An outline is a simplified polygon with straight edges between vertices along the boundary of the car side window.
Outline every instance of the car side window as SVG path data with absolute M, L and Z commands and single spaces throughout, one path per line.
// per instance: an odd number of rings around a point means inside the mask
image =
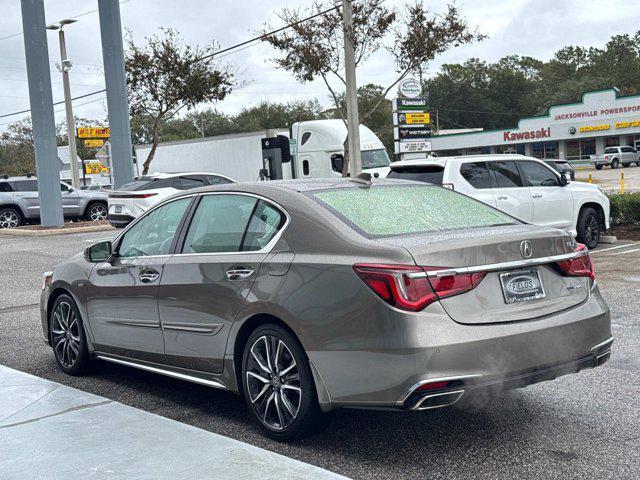
M 254 211 L 250 221 L 241 247 L 242 251 L 251 251 L 263 249 L 283 226 L 286 220 L 286 218 L 282 212 L 275 207 L 264 201 L 260 200 Z
M 206 195 L 202 197 L 187 232 L 182 250 L 184 254 L 201 253 L 236 252 L 240 250 L 244 234 L 257 202 L 256 198 L 244 195 L 226 194 L 219 195 Z
M 486 188 L 492 188 L 492 184 L 487 162 L 471 162 L 469 163 L 463 163 L 460 168 L 460 173 L 465 180 L 475 188 L 481 189 Z
M 66 184 L 62 183 L 60 185 L 62 193 L 63 192 L 69 192 L 70 190 L 68 186 Z
M 0 192 L 11 192 L 12 190 L 12 189 L 11 185 L 7 182 L 0 182 Z
M 206 181 L 200 176 L 183 176 L 175 178 L 173 187 L 179 190 L 187 190 L 200 187 L 203 187 L 207 185 Z
M 549 187 L 558 186 L 560 185 L 558 177 L 552 170 L 541 164 L 529 161 L 524 161 L 519 164 L 521 169 L 527 186 L 538 187 L 536 186 Z
M 146 186 L 144 188 L 140 188 L 140 190 L 152 190 L 164 188 L 170 188 L 174 186 L 174 178 L 166 178 L 162 179 L 157 179 L 151 182 Z
M 311 132 L 304 132 L 301 137 L 301 143 L 299 144 L 303 145 L 308 141 L 311 136 Z
M 16 181 L 14 185 L 15 191 L 20 192 L 34 192 L 38 190 L 37 180 L 19 180 L 21 181 Z
M 633 153 L 633 151 L 634 151 L 632 147 L 622 147 L 622 149 L 621 149 L 623 153 Z
M 214 175 L 209 175 L 205 177 L 209 185 L 215 185 L 232 183 L 233 182 L 229 179 L 222 177 Z
M 118 247 L 118 256 L 123 258 L 156 255 L 166 255 L 170 253 L 172 242 L 181 220 L 193 197 L 188 197 L 173 201 L 151 211 L 134 224 L 124 235 Z
M 522 187 L 523 185 L 521 177 L 516 164 L 514 161 L 496 161 L 494 162 L 490 162 L 490 168 L 493 170 L 498 187 L 505 188 Z

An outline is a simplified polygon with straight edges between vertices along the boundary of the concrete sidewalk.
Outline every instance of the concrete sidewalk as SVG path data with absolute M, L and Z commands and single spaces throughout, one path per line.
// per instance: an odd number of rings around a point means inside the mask
M 127 406 L 120 403 L 0 366 L 0 476 L 2 480 L 25 479 L 121 479 L 277 479 L 332 479 L 345 478 L 322 469 L 256 447 Z

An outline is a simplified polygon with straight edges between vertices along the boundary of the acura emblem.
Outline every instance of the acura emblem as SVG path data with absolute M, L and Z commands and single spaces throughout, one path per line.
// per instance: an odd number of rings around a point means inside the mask
M 526 240 L 527 241 L 522 241 L 520 245 L 520 252 L 523 258 L 530 258 L 532 255 L 532 245 L 530 241 Z

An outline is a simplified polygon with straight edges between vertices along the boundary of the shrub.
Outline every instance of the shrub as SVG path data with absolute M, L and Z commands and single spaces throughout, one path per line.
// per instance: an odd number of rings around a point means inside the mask
M 610 194 L 609 198 L 611 206 L 611 212 L 610 217 L 612 225 L 640 225 L 640 192 L 634 192 L 636 193 L 614 194 Z

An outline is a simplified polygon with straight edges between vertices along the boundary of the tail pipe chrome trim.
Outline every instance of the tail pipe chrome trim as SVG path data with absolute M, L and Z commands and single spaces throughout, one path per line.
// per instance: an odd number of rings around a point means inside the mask
M 456 390 L 456 391 L 437 393 L 424 396 L 419 399 L 415 405 L 411 407 L 411 410 L 425 410 L 446 407 L 454 404 L 460 399 L 465 392 L 464 390 Z
M 427 384 L 447 381 L 448 382 L 455 382 L 459 381 L 464 384 L 464 380 L 467 380 L 482 377 L 482 374 L 470 374 L 468 375 L 454 376 L 431 378 L 433 379 L 422 380 L 416 383 L 410 388 L 407 391 L 396 403 L 396 406 L 400 407 L 404 406 L 405 401 L 420 387 Z M 426 390 L 425 393 L 429 393 Z
M 610 347 L 614 340 L 613 336 L 606 340 L 592 347 L 591 350 L 592 352 L 596 352 L 604 347 Z
M 214 380 L 205 379 L 185 374 L 147 365 L 133 362 L 97 354 L 95 358 L 132 367 L 151 372 L 160 374 L 174 378 L 191 382 L 215 388 L 224 389 L 228 388 L 221 383 Z

